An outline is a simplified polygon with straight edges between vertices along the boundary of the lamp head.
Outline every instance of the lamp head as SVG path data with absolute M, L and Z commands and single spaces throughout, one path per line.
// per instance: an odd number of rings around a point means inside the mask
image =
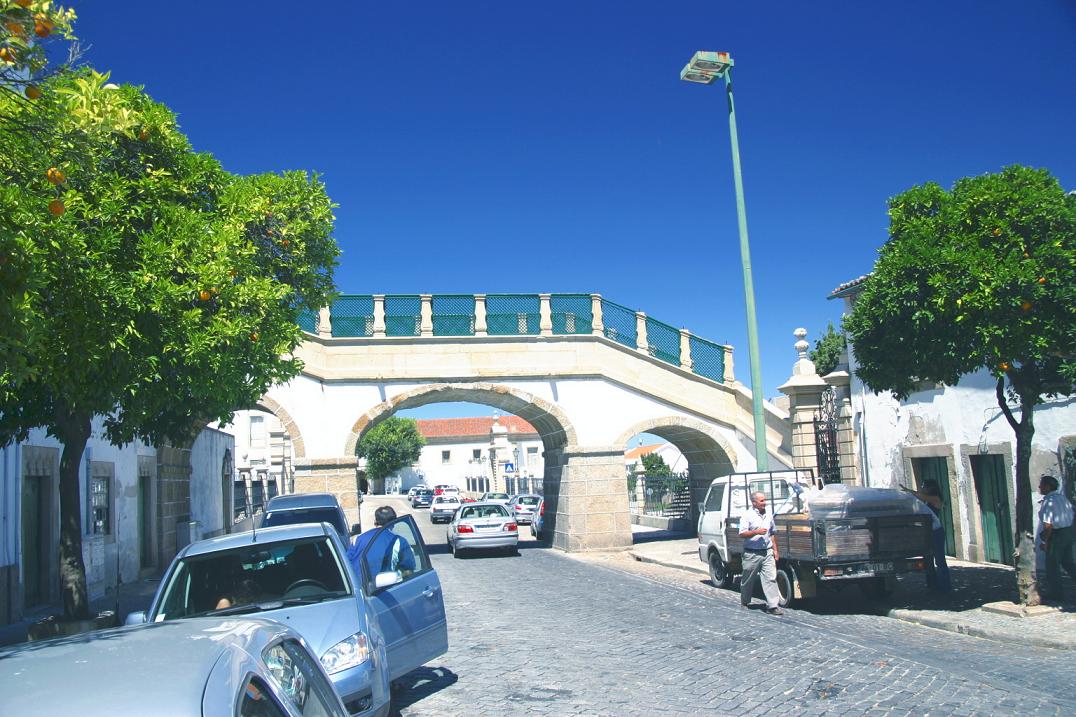
M 691 60 L 681 71 L 681 80 L 703 84 L 711 84 L 717 79 L 723 76 L 734 63 L 728 52 L 697 51 L 693 56 Z

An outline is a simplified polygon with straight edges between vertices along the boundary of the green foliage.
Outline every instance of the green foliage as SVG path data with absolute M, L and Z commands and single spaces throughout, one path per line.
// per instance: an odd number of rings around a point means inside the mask
M 664 458 L 655 452 L 642 455 L 643 472 L 649 478 L 659 478 L 668 477 L 673 475 L 672 471 L 665 461 Z
M 74 10 L 58 5 L 51 0 L 35 0 L 31 2 L 17 2 L 13 0 L 0 0 L 0 48 L 5 49 L 0 59 L 0 88 L 13 92 L 21 92 L 36 81 L 37 77 L 48 66 L 47 45 L 54 39 L 74 40 L 73 23 L 76 18 Z
M 933 183 L 915 187 L 889 201 L 890 236 L 845 325 L 855 346 L 860 378 L 874 390 L 888 389 L 905 398 L 920 379 L 953 384 L 963 375 L 983 368 L 1009 380 L 1010 390 L 1024 397 L 1071 391 L 1076 374 L 1076 197 L 1067 194 L 1047 171 L 1013 166 L 1000 173 L 958 180 L 950 192 Z
M 0 271 L 12 299 L 0 314 L 6 344 L 0 344 L 0 442 L 22 436 L 35 425 L 54 428 L 58 405 L 76 415 L 107 414 L 107 437 L 118 445 L 138 437 L 151 442 L 184 436 L 194 423 L 230 419 L 233 410 L 252 405 L 272 385 L 297 375 L 301 364 L 289 355 L 302 339 L 296 323 L 301 309 L 318 310 L 330 297 L 337 249 L 331 237 L 331 205 L 320 182 L 300 172 L 242 177 L 228 174 L 211 155 L 194 152 L 178 129 L 173 113 L 134 87 L 106 85 L 107 76 L 88 73 L 55 78 L 33 111 L 48 121 L 54 143 L 47 148 L 17 132 L 0 136 L 0 256 L 8 259 Z M 29 112 L 24 101 L 0 96 L 0 112 Z M 50 168 L 60 169 L 66 177 L 54 186 L 47 178 Z M 50 214 L 49 204 L 62 201 L 62 213 Z
M 808 356 L 815 365 L 818 375 L 825 375 L 833 371 L 840 364 L 841 355 L 845 348 L 845 338 L 843 332 L 837 332 L 832 323 L 828 323 L 826 332 L 816 341 L 814 349 L 809 352 Z
M 418 461 L 425 440 L 418 430 L 416 420 L 392 416 L 386 419 L 372 428 L 363 435 L 357 444 L 356 453 L 358 457 L 366 459 L 366 474 L 369 479 L 374 480 L 385 478 Z

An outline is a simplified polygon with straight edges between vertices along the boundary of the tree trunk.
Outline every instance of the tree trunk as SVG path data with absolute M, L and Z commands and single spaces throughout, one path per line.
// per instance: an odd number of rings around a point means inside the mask
M 1020 395 L 1021 413 L 1019 423 L 1015 419 L 1005 399 L 1003 378 L 999 378 L 996 391 L 999 406 L 1016 435 L 1016 456 L 1015 469 L 1016 491 L 1016 526 L 1014 543 L 1016 547 L 1014 558 L 1019 599 L 1022 605 L 1033 606 L 1041 603 L 1035 576 L 1035 546 L 1030 474 L 1030 465 L 1034 432 L 1034 409 L 1036 396 L 1030 398 Z
M 85 568 L 82 549 L 82 528 L 79 472 L 81 461 L 90 433 L 90 418 L 69 413 L 61 416 L 57 426 L 59 437 L 64 445 L 60 463 L 60 539 L 59 560 L 61 591 L 65 620 L 89 619 L 89 609 Z

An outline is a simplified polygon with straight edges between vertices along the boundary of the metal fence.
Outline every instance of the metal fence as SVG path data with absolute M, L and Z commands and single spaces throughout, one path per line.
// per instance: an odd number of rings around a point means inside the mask
M 628 475 L 627 482 L 630 512 L 639 515 L 648 515 L 669 518 L 684 518 L 691 516 L 691 484 L 689 472 L 667 476 L 649 476 L 642 474 Z

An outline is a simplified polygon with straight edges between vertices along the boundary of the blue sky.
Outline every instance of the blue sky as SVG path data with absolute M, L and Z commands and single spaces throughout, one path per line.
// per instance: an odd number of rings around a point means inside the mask
M 227 2 L 161 3 L 73 0 L 89 63 L 120 81 L 138 84 L 175 110 L 197 149 L 212 152 L 234 173 L 303 169 L 319 172 L 337 204 L 336 238 L 344 252 L 336 283 L 344 293 L 594 292 L 736 349 L 737 377 L 749 381 L 743 297 L 726 115 L 722 90 L 679 82 L 678 72 L 696 49 L 728 50 L 736 60 L 736 97 L 766 396 L 776 395 L 794 360 L 792 329 L 805 325 L 813 340 L 841 310 L 827 295 L 839 283 L 869 271 L 886 232 L 885 199 L 925 180 L 942 183 L 1018 163 L 1049 168 L 1067 187 L 1076 188 L 1076 7 L 1072 0 L 974 1 L 701 3 L 547 0 L 540 2 Z

